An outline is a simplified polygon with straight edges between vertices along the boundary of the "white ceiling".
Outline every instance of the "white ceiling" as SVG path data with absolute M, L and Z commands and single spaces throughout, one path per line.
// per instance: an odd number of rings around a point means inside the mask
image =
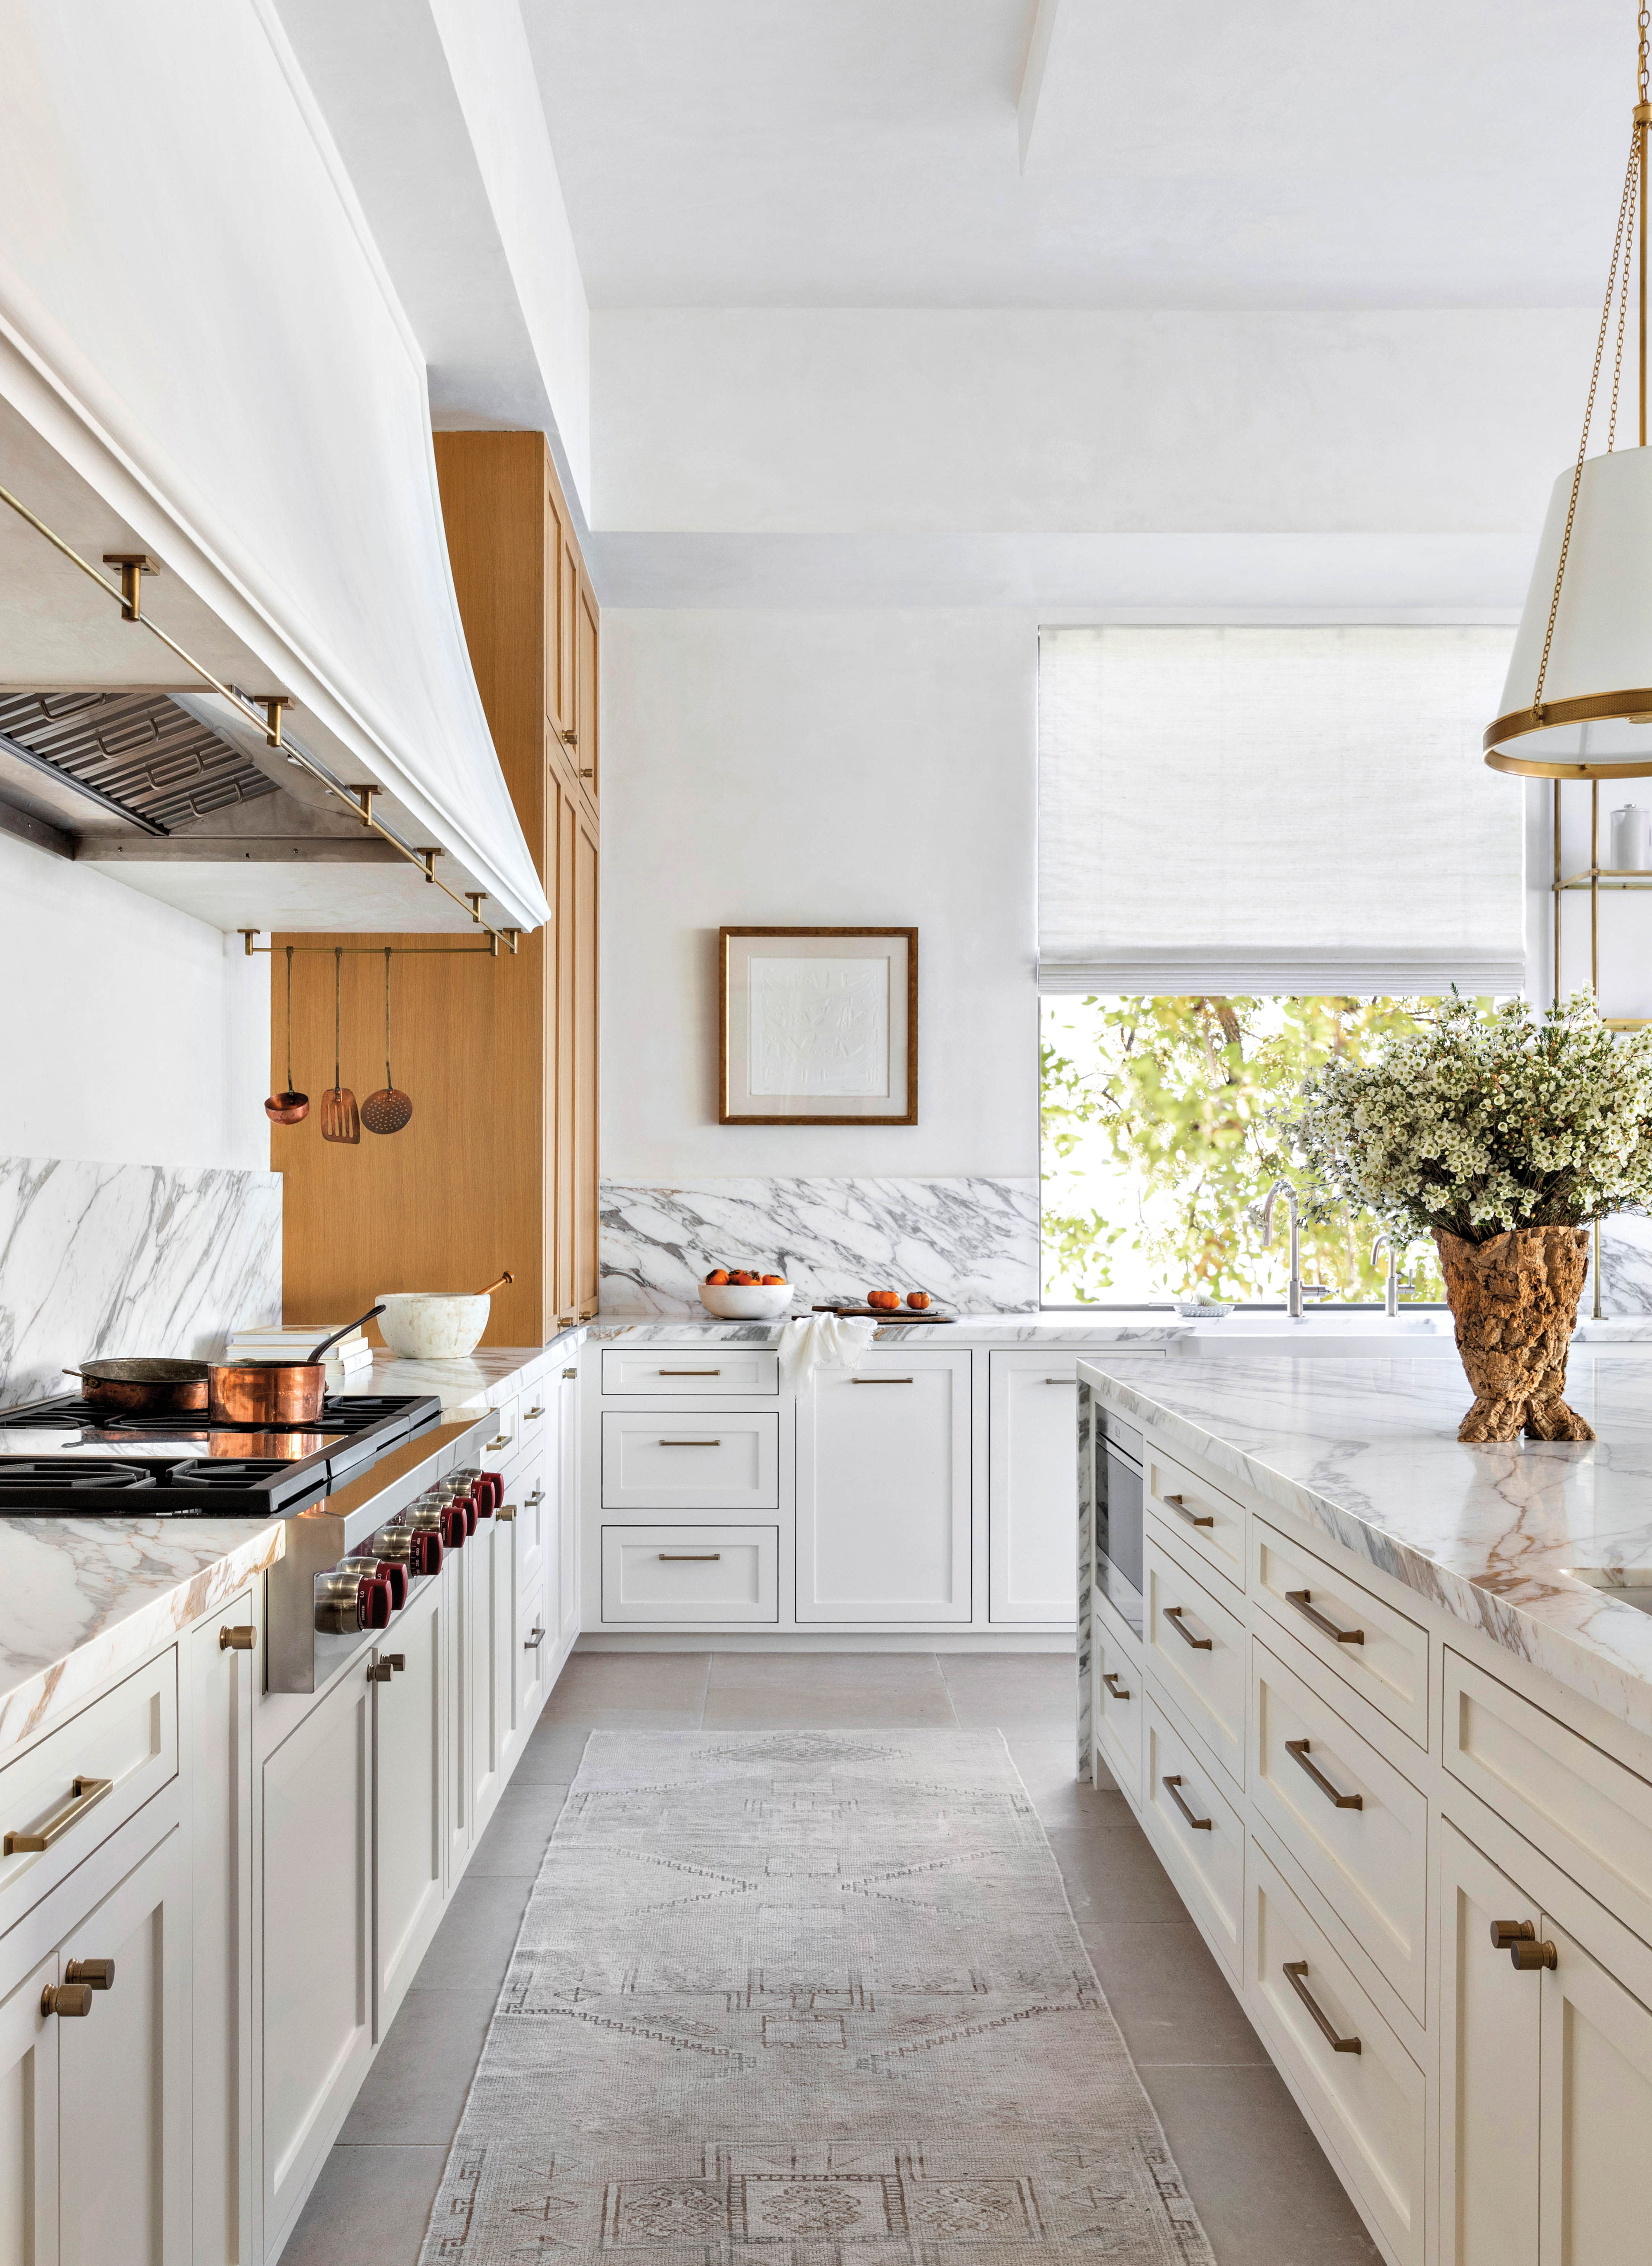
M 1359 8 L 1328 1 L 1058 0 L 1024 173 L 1017 108 L 1034 0 L 523 0 L 523 11 L 586 287 L 593 306 L 1571 306 L 1598 301 L 1634 101 L 1633 6 L 1626 0 L 1410 0 Z

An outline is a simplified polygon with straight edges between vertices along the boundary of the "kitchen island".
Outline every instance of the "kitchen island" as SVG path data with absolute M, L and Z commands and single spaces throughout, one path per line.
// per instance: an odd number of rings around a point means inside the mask
M 1600 1436 L 1594 1443 L 1465 1446 L 1454 1436 L 1470 1392 L 1455 1362 L 1095 1358 L 1078 1365 L 1080 1770 L 1125 1795 L 1385 2256 L 1397 2262 L 1597 2266 L 1645 2253 L 1637 2172 L 1652 2123 L 1652 1361 L 1628 1349 L 1572 1355 L 1568 1395 Z

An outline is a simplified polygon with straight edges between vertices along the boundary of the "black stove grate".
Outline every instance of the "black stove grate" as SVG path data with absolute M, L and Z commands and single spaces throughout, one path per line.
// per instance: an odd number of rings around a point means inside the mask
M 164 1475 L 170 1468 L 164 1464 L 123 1463 L 115 1458 L 51 1457 L 0 1459 L 0 1493 L 40 1495 L 44 1490 L 55 1496 L 64 1492 L 127 1490 L 156 1487 L 157 1474 Z

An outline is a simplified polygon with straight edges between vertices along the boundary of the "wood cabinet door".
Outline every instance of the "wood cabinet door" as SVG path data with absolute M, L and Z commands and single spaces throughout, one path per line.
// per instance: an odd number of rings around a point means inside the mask
M 989 1432 L 989 1619 L 996 1624 L 1074 1626 L 1077 1609 L 1077 1354 L 996 1351 L 990 1356 Z
M 1545 1914 L 1539 1921 L 1539 1936 L 1555 1946 L 1556 1966 L 1512 1978 L 1539 1987 L 1541 2007 L 1540 2149 L 1536 2169 L 1541 2218 L 1540 2266 L 1618 2266 L 1648 2254 L 1647 2203 L 1640 2183 L 1652 2136 L 1652 2014 L 1551 1918 Z
M 58 2266 L 58 2116 L 60 2021 L 42 2012 L 42 1992 L 61 1979 L 59 1962 L 55 1955 L 16 1977 L 0 1970 L 0 2266 Z
M 259 1654 L 223 1642 L 225 1630 L 259 1626 L 252 1592 L 249 1589 L 189 1633 L 180 1650 L 186 1684 L 191 1757 L 190 1853 L 192 1883 L 193 2220 L 194 2266 L 245 2266 L 252 2255 L 252 1832 L 253 1677 Z
M 575 1307 L 581 1319 L 596 1313 L 599 1302 L 599 1130 L 598 844 L 594 825 L 576 808 L 574 851 L 574 895 L 572 930 L 574 1013 L 573 1083 L 574 1263 Z
M 576 770 L 577 715 L 576 674 L 579 559 L 570 514 L 553 476 L 547 468 L 545 537 L 545 698 L 547 717 L 559 746 L 566 749 L 567 767 Z
M 438 1577 L 412 1600 L 392 1633 L 394 1650 L 405 1665 L 373 1688 L 374 1880 L 375 2039 L 384 2037 L 441 1919 L 443 1904 L 443 1708 L 444 1587 Z
M 1441 2054 L 1441 2251 L 1452 2266 L 1539 2266 L 1539 2106 L 1542 1995 L 1538 1975 L 1518 1972 L 1491 1941 L 1492 1922 L 1539 1919 L 1534 1903 L 1447 1821 L 1442 1824 L 1442 1865 L 1439 1910 Z
M 575 649 L 576 756 L 579 781 L 594 813 L 599 806 L 601 779 L 600 756 L 600 634 L 598 608 L 588 580 L 581 569 L 579 576 L 576 597 Z
M 70 2266 L 186 2266 L 191 2248 L 190 1867 L 186 1837 L 175 1828 L 99 1903 L 59 1946 L 60 1972 L 68 1978 L 73 1962 L 112 1960 L 114 1971 L 109 1988 L 95 1991 L 89 2017 L 58 2021 L 60 2258 Z
M 868 1353 L 854 1373 L 821 1370 L 797 1404 L 797 1619 L 854 1623 L 965 1621 L 970 1618 L 970 1354 L 927 1349 Z
M 265 1761 L 262 1772 L 262 1992 L 263 2226 L 267 2255 L 277 2252 L 318 2160 L 358 2086 L 372 2049 L 371 1877 L 371 1685 L 360 1659 Z

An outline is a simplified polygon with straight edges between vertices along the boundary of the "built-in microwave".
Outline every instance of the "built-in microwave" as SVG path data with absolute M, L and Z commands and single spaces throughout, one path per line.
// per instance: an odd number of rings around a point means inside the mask
M 1096 1432 L 1093 1465 L 1096 1584 L 1139 1637 L 1143 1630 L 1143 1576 L 1144 1497 L 1142 1436 L 1093 1396 Z

